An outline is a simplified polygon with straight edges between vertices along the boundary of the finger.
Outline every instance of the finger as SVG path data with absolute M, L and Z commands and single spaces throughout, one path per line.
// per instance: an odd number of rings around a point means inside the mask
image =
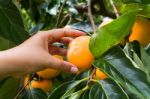
M 46 31 L 47 33 L 48 38 L 49 42 L 51 42 L 61 39 L 63 37 L 77 37 L 82 35 L 86 35 L 85 34 L 84 32 L 72 29 L 53 29 L 55 30 Z
M 73 38 L 69 37 L 63 37 L 60 41 L 60 43 L 62 43 L 66 45 L 68 45 L 71 41 L 75 40 Z
M 67 50 L 63 48 L 58 47 L 50 45 L 51 46 L 48 46 L 49 53 L 53 55 L 57 55 L 66 56 Z
M 58 69 L 62 71 L 70 73 L 74 73 L 74 74 L 78 72 L 78 68 L 72 64 L 68 62 L 58 59 L 54 57 L 52 57 L 50 61 L 51 61 L 49 67 L 52 68 Z

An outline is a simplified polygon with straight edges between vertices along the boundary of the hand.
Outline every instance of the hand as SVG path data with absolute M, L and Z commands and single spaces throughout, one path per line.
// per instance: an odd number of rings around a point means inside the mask
M 74 39 L 70 37 L 75 37 L 83 35 L 85 35 L 86 34 L 82 32 L 77 30 L 69 29 L 53 29 L 55 30 L 45 31 L 41 31 L 36 34 L 30 38 L 20 45 L 16 47 L 0 53 L 0 56 L 4 56 L 0 58 L 4 61 L 2 62 L 6 61 L 2 59 L 6 59 L 7 60 L 5 64 L 7 65 L 8 64 L 9 68 L 10 69 L 4 72 L 8 72 L 10 74 L 15 74 L 19 75 L 33 72 L 41 70 L 48 67 L 58 69 L 66 72 L 73 73 L 77 73 L 78 71 L 78 69 L 72 64 L 68 62 L 61 60 L 58 59 L 52 56 L 53 54 L 62 55 L 66 55 L 66 49 L 61 48 L 54 46 L 53 45 L 54 42 L 58 42 L 66 44 L 67 44 Z M 4 69 L 2 68 L 0 67 L 0 70 Z M 14 65 L 13 66 L 9 66 L 10 65 Z M 3 58 L 4 57 L 6 58 Z

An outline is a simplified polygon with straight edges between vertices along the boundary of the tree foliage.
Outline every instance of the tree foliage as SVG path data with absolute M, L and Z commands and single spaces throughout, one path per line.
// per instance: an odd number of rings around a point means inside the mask
M 13 99 L 16 95 L 18 99 L 84 99 L 148 99 L 150 96 L 150 67 L 149 63 L 150 59 L 150 47 L 144 48 L 140 47 L 137 42 L 130 43 L 127 41 L 125 46 L 120 46 L 119 43 L 122 39 L 126 39 L 129 35 L 131 31 L 133 25 L 137 16 L 141 16 L 146 18 L 150 18 L 150 0 L 91 0 L 91 7 L 93 19 L 97 29 L 94 33 L 88 14 L 89 0 L 65 0 L 45 0 L 0 0 L 0 50 L 4 50 L 12 47 L 21 43 L 28 38 L 38 31 L 43 30 L 48 30 L 50 29 L 67 27 L 77 29 L 85 32 L 91 36 L 90 45 L 90 49 L 92 53 L 95 57 L 95 61 L 93 63 L 93 68 L 98 68 L 107 74 L 108 78 L 103 80 L 91 79 L 92 69 L 88 70 L 77 75 L 70 75 L 63 73 L 57 77 L 52 80 L 55 82 L 53 90 L 48 94 L 39 89 L 32 88 L 28 90 L 23 90 L 22 79 L 21 81 L 15 78 L 10 77 L 0 80 L 0 99 Z M 97 28 L 105 17 L 109 17 L 115 19 L 112 22 L 100 28 Z M 114 13 L 113 4 L 117 9 L 120 16 L 116 18 L 116 13 Z

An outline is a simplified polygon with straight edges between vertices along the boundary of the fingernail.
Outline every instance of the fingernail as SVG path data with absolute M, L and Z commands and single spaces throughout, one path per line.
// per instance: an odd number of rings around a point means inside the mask
M 77 73 L 78 72 L 78 68 L 74 67 L 71 67 L 70 71 L 72 72 L 70 73 Z

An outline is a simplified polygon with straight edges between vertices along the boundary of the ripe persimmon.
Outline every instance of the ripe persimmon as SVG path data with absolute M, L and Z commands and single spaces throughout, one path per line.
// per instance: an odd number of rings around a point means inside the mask
M 98 69 L 96 69 L 96 73 L 95 78 L 98 79 L 102 80 L 108 77 L 107 76 L 107 75 L 100 70 Z
M 131 42 L 135 40 L 137 40 L 140 44 L 140 45 L 144 47 L 148 45 L 150 42 L 150 36 L 149 38 L 150 34 L 150 21 L 148 19 L 140 17 L 137 17 L 137 18 L 133 26 L 132 31 L 132 32 L 129 37 L 129 41 Z
M 29 85 L 30 83 L 30 87 L 35 88 L 39 88 L 43 90 L 43 91 L 47 93 L 48 92 L 52 89 L 52 81 L 49 79 L 33 80 L 32 79 L 28 85 L 27 84 L 29 81 L 29 76 L 26 76 L 24 79 L 24 84 L 26 91 L 29 87 Z
M 51 80 L 49 79 L 43 79 L 39 81 L 33 80 L 31 82 L 31 87 L 35 88 L 39 88 L 43 90 L 43 91 L 47 93 L 47 92 L 51 91 L 52 87 L 52 85 L 53 85 Z
M 60 71 L 55 69 L 49 68 L 47 68 L 41 71 L 37 72 L 37 75 L 42 78 L 52 78 L 57 76 L 58 74 L 59 76 Z M 58 55 L 52 55 L 55 57 L 59 59 L 63 60 L 63 57 Z
M 67 53 L 67 60 L 71 63 L 78 67 L 79 71 L 83 71 L 90 68 L 92 63 L 94 60 L 94 58 L 89 49 L 89 46 L 90 36 L 82 36 L 75 38 L 69 45 L 69 47 Z

